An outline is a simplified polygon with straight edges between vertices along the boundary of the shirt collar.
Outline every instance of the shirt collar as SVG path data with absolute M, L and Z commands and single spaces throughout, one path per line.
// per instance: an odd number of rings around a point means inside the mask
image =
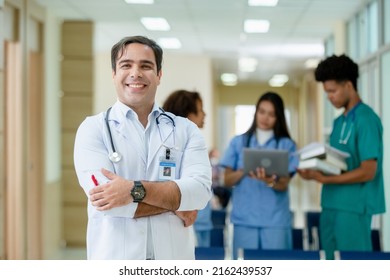
M 362 104 L 362 101 L 359 101 L 350 111 L 349 110 L 345 116 L 345 119 L 350 118 L 350 115 L 353 120 L 355 118 L 355 114 L 358 107 L 360 107 L 358 106 Z
M 129 117 L 134 116 L 135 118 L 136 114 L 135 111 L 120 101 L 118 99 L 115 104 L 113 106 L 113 111 L 116 111 L 117 113 L 118 118 L 117 121 L 120 121 L 120 119 L 127 118 L 131 118 Z M 159 107 L 155 102 L 152 109 L 152 110 L 149 115 L 149 121 L 150 119 L 150 118 L 157 117 L 159 114 L 161 109 Z

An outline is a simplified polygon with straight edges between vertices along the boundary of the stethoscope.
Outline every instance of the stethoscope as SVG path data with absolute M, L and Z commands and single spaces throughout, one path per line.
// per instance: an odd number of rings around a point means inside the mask
M 347 127 L 347 120 L 346 122 L 347 116 L 343 121 L 343 123 L 342 128 L 340 134 L 339 140 L 339 144 L 347 145 L 345 144 L 347 144 L 352 132 L 354 126 L 355 118 L 355 111 L 357 107 L 362 103 L 360 101 L 351 111 L 349 114 L 351 115 L 351 123 L 349 127 L 348 131 L 345 136 L 346 125 Z
M 115 148 L 111 131 L 109 124 L 109 120 L 108 122 L 110 112 L 112 108 L 111 106 L 107 111 L 106 114 L 105 121 L 110 141 L 111 147 L 111 151 L 108 156 L 111 162 L 116 163 L 120 162 L 122 159 L 122 155 Z M 161 132 L 159 127 L 160 121 L 160 117 L 166 117 L 172 124 L 173 128 L 171 132 L 172 133 L 174 133 L 175 126 L 175 122 L 173 118 L 167 114 L 166 115 L 165 111 L 161 108 L 158 109 L 162 112 L 156 117 L 156 123 L 158 127 L 159 133 L 162 142 L 162 137 Z M 167 153 L 171 153 L 169 149 L 167 149 Z M 170 136 L 169 134 L 167 138 Z M 174 141 L 175 143 L 175 139 L 174 137 Z

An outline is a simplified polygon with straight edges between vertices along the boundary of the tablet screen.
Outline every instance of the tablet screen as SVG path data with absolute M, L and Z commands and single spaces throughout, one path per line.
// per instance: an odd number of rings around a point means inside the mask
M 264 168 L 267 176 L 276 175 L 282 177 L 289 176 L 288 167 L 288 151 L 282 150 L 265 150 L 249 148 L 244 148 L 243 152 L 244 168 L 244 173 L 247 174 L 251 171 L 255 171 L 257 167 Z

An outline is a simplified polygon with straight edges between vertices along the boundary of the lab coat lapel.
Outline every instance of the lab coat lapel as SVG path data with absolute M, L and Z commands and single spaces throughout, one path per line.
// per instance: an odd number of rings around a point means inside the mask
M 151 133 L 151 139 L 149 145 L 149 149 L 148 166 L 153 160 L 160 149 L 161 147 L 165 150 L 164 144 L 167 147 L 173 147 L 173 144 L 174 132 L 172 132 L 173 128 L 173 125 L 171 121 L 160 118 L 160 122 L 159 125 L 155 124 L 157 129 L 153 129 Z M 161 137 L 160 135 L 161 132 Z
M 114 133 L 113 138 L 117 137 L 116 143 L 117 141 L 119 148 L 116 149 L 123 154 L 130 155 L 129 150 L 134 150 L 138 152 L 140 157 L 146 164 L 146 156 L 145 152 L 144 143 L 139 137 L 138 133 L 134 133 L 136 130 L 133 123 L 125 117 L 119 117 L 119 112 L 115 111 L 112 118 L 113 118 L 115 125 L 110 127 L 114 127 Z M 120 149 L 124 151 L 120 151 Z

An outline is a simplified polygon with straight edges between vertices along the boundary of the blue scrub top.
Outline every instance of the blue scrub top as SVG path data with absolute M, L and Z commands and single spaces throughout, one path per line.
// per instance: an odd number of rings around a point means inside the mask
M 345 115 L 343 114 L 335 119 L 332 132 L 330 136 L 330 145 L 336 148 L 349 153 L 351 157 L 347 158 L 348 171 L 358 168 L 364 160 L 377 159 L 377 171 L 374 179 L 367 182 L 350 184 L 324 184 L 322 191 L 321 204 L 323 208 L 342 210 L 363 214 L 374 214 L 383 213 L 385 209 L 383 174 L 382 163 L 383 165 L 383 130 L 380 118 L 377 115 L 369 106 L 363 103 L 359 103 Z
M 289 196 L 289 191 L 282 192 L 276 191 L 268 186 L 264 182 L 245 176 L 234 186 L 232 194 L 232 205 L 231 220 L 232 224 L 253 227 L 291 227 L 291 218 Z M 250 148 L 266 149 L 279 149 L 289 151 L 289 171 L 292 176 L 295 174 L 298 164 L 298 157 L 296 154 L 296 144 L 289 138 L 281 138 L 277 141 L 274 137 L 270 139 L 263 145 L 258 144 L 256 137 L 253 135 L 250 140 L 249 145 Z M 247 140 L 247 136 L 243 134 L 234 137 L 231 141 L 220 162 L 221 166 L 230 168 L 234 170 L 238 170 L 243 168 L 243 150 L 246 146 Z

